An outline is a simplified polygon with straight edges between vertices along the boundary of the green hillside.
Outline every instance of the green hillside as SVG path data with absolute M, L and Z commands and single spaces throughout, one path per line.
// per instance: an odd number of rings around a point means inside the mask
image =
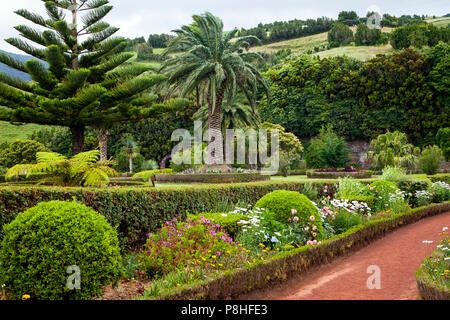
M 13 141 L 15 139 L 25 139 L 29 137 L 33 132 L 46 127 L 47 126 L 43 126 L 34 124 L 28 124 L 19 126 L 13 125 L 7 122 L 0 121 L 0 143 Z
M 310 50 L 314 50 L 315 47 L 324 47 L 328 45 L 328 32 L 318 34 L 269 44 L 251 48 L 251 51 L 269 53 L 273 53 L 279 50 L 286 49 L 290 49 L 292 52 L 292 56 L 296 56 L 307 53 Z M 385 54 L 393 51 L 393 49 L 390 45 L 374 46 L 357 46 L 351 45 L 349 46 L 341 47 L 323 51 L 311 53 L 323 57 L 327 57 L 343 55 L 355 58 L 359 60 L 364 61 L 374 57 L 378 54 Z M 393 28 L 386 27 L 382 28 L 382 32 L 391 32 Z M 356 32 L 356 27 L 352 27 L 352 31 Z

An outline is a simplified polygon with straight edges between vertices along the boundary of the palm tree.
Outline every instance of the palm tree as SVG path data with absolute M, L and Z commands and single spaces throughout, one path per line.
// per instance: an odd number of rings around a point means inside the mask
M 43 182 L 51 182 L 58 185 L 67 186 L 83 185 L 88 186 L 99 186 L 107 184 L 110 180 L 110 177 L 114 177 L 118 175 L 116 171 L 109 166 L 113 164 L 111 161 L 99 161 L 100 153 L 99 149 L 91 151 L 80 153 L 69 159 L 59 153 L 51 152 L 39 152 L 36 154 L 37 164 L 20 164 L 13 167 L 8 170 L 5 177 L 8 180 L 20 175 L 24 175 L 29 176 L 39 174 L 48 174 L 51 178 L 44 179 Z
M 260 123 L 260 119 L 258 113 L 250 106 L 244 102 L 242 95 L 237 95 L 232 98 L 230 103 L 225 103 L 222 107 L 222 125 L 221 125 L 223 134 L 227 129 L 241 128 L 252 127 L 257 127 Z M 203 121 L 205 127 L 207 127 L 208 113 L 208 107 L 203 105 L 194 115 L 194 120 Z
M 244 93 L 254 110 L 258 91 L 258 84 L 262 84 L 264 88 L 268 93 L 268 86 L 259 70 L 251 63 L 256 59 L 263 59 L 258 53 L 248 52 L 251 41 L 260 42 L 258 38 L 250 36 L 236 38 L 237 29 L 224 34 L 222 20 L 208 12 L 203 15 L 193 15 L 194 23 L 174 31 L 177 35 L 169 44 L 164 54 L 180 52 L 164 62 L 160 71 L 168 77 L 167 83 L 170 85 L 169 92 L 173 94 L 177 93 L 183 97 L 188 97 L 195 91 L 198 99 L 200 94 L 206 100 L 208 109 L 209 148 L 207 164 L 223 164 L 223 142 L 221 137 L 222 117 L 222 106 L 225 97 L 232 98 L 238 89 Z
M 409 144 L 406 134 L 398 131 L 388 132 L 379 136 L 370 142 L 370 144 L 373 149 L 372 156 L 373 154 L 373 163 L 375 167 L 380 168 L 387 166 L 395 166 L 401 163 L 406 163 L 407 167 L 412 165 L 413 167 L 416 160 L 413 151 L 413 145 Z
M 129 172 L 133 174 L 133 160 L 139 156 L 140 154 L 139 146 L 138 146 L 136 141 L 135 141 L 131 138 L 127 138 L 125 142 L 125 146 L 123 147 L 123 151 L 126 158 L 128 159 L 129 163 Z

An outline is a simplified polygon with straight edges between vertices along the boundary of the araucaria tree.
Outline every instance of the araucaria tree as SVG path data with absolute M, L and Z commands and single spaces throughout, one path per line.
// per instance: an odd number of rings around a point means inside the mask
M 173 52 L 183 52 L 167 60 L 161 68 L 161 72 L 167 76 L 171 91 L 184 97 L 189 97 L 194 91 L 197 96 L 202 95 L 208 106 L 208 117 L 209 147 L 207 164 L 223 164 L 223 142 L 221 138 L 222 114 L 222 107 L 225 97 L 231 100 L 239 89 L 245 95 L 254 109 L 259 84 L 267 89 L 266 83 L 261 73 L 252 62 L 262 58 L 258 53 L 248 52 L 251 41 L 260 41 L 255 36 L 235 37 L 238 31 L 234 30 L 228 33 L 224 33 L 222 20 L 207 12 L 203 15 L 193 15 L 194 23 L 174 31 L 177 35 L 168 45 L 166 54 Z
M 24 63 L 0 52 L 0 62 L 30 75 L 32 82 L 25 82 L 0 72 L 0 107 L 0 120 L 22 123 L 34 123 L 69 127 L 72 133 L 73 155 L 82 152 L 84 148 L 84 131 L 87 126 L 104 128 L 113 123 L 143 119 L 172 110 L 185 107 L 188 101 L 180 99 L 173 100 L 166 104 L 157 104 L 157 96 L 145 94 L 146 90 L 166 79 L 163 75 L 148 74 L 149 68 L 140 64 L 124 65 L 134 54 L 123 52 L 128 43 L 122 38 L 112 37 L 118 30 L 102 20 L 112 9 L 107 0 L 54 0 L 45 2 L 48 19 L 24 9 L 14 12 L 46 30 L 42 31 L 23 25 L 15 27 L 22 37 L 38 45 L 34 46 L 19 38 L 10 38 L 5 41 L 35 58 Z

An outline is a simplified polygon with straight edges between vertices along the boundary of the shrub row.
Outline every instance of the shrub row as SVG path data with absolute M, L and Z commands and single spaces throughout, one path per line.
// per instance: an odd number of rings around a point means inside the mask
M 323 179 L 335 179 L 339 178 L 350 177 L 356 179 L 364 179 L 371 178 L 372 176 L 372 172 L 370 171 L 347 172 L 318 172 L 310 170 L 306 172 L 308 178 Z
M 429 275 L 429 268 L 426 267 L 427 264 L 433 265 L 434 253 L 432 256 L 427 258 L 421 263 L 421 267 L 415 273 L 417 285 L 421 296 L 424 300 L 450 300 L 450 288 L 436 281 L 430 273 Z
M 229 270 L 219 274 L 212 279 L 196 283 L 188 287 L 172 288 L 168 291 L 162 293 L 159 299 L 190 300 L 202 299 L 209 300 L 216 300 L 234 298 L 244 295 L 254 290 L 266 288 L 297 275 L 306 273 L 310 269 L 330 262 L 336 258 L 358 250 L 389 232 L 404 225 L 412 223 L 429 216 L 440 214 L 450 210 L 450 202 L 427 207 L 417 208 L 388 218 L 373 220 L 352 228 L 344 233 L 333 237 L 325 241 L 319 246 L 307 246 L 283 252 L 264 262 L 242 269 Z
M 216 174 L 212 173 L 210 174 L 170 174 L 156 175 L 155 179 L 160 183 L 241 183 L 246 182 L 265 181 L 270 180 L 270 175 L 262 175 L 258 173 L 224 173 Z
M 225 200 L 232 204 L 243 203 L 253 204 L 266 194 L 279 189 L 301 191 L 304 183 L 286 182 L 257 182 L 253 183 L 230 184 L 226 185 L 167 188 L 106 188 L 102 189 L 90 188 L 72 188 L 27 186 L 17 187 L 0 187 L 0 241 L 3 236 L 3 226 L 11 221 L 21 212 L 36 205 L 40 202 L 45 201 L 57 200 L 70 201 L 74 198 L 95 210 L 106 217 L 109 223 L 117 229 L 122 249 L 132 249 L 145 243 L 146 235 L 150 232 L 155 232 L 166 221 L 176 217 L 185 217 L 186 213 L 209 212 L 215 209 L 217 204 Z M 312 182 L 316 190 L 323 190 L 324 186 L 328 185 L 328 191 L 330 195 L 336 192 L 336 181 L 328 181 Z

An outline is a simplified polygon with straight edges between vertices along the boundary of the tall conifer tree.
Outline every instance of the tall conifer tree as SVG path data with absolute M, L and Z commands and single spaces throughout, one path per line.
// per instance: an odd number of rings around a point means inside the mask
M 102 20 L 112 9 L 108 0 L 61 0 L 43 1 L 48 15 L 48 19 L 24 9 L 19 10 L 15 13 L 41 27 L 42 31 L 23 25 L 15 27 L 22 37 L 38 45 L 34 46 L 19 38 L 10 38 L 5 41 L 36 59 L 23 62 L 0 52 L 0 62 L 12 68 L 29 74 L 33 81 L 27 82 L 0 72 L 0 119 L 16 123 L 34 123 L 69 127 L 72 133 L 73 155 L 82 152 L 84 147 L 84 131 L 87 126 L 104 128 L 114 123 L 144 119 L 185 107 L 188 102 L 183 99 L 176 99 L 164 104 L 157 103 L 157 96 L 144 93 L 148 89 L 164 80 L 164 76 L 157 74 L 150 74 L 147 66 L 139 64 L 125 64 L 134 54 L 123 51 L 128 44 L 124 38 L 112 37 L 119 29 L 108 24 Z

